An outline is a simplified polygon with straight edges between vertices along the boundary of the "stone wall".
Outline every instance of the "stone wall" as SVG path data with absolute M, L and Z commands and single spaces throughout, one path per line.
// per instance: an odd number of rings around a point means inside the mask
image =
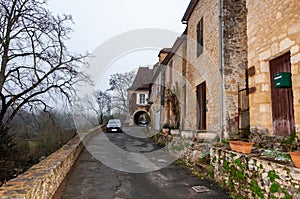
M 216 143 L 217 139 L 217 134 L 205 132 L 206 133 L 198 133 L 189 131 L 185 131 L 175 130 L 171 129 L 171 135 L 167 135 L 163 133 L 158 133 L 152 132 L 153 137 L 152 138 L 157 144 L 162 145 L 167 147 L 169 152 L 173 153 L 178 159 L 184 160 L 187 165 L 193 166 L 195 162 L 199 161 L 199 159 L 209 155 L 211 147 Z
M 206 81 L 207 91 L 207 123 L 206 125 L 208 130 L 213 130 L 218 131 L 219 127 L 219 112 L 220 108 L 219 103 L 219 51 L 218 28 L 218 1 L 203 0 L 198 2 L 188 21 L 187 36 L 187 67 L 186 69 L 187 83 L 191 89 L 187 89 L 187 102 L 186 106 L 187 110 L 185 130 L 197 130 L 197 106 L 196 87 L 200 84 Z M 201 19 L 203 17 L 203 53 L 197 58 L 197 25 Z
M 247 67 L 248 62 L 247 61 L 247 19 L 246 0 L 224 0 L 223 3 L 223 69 L 224 101 L 223 99 L 224 109 L 225 125 L 224 130 L 226 137 L 231 137 L 235 136 L 238 131 L 238 125 L 237 121 L 238 113 L 238 90 L 246 88 L 246 79 L 245 74 Z
M 188 101 L 187 108 L 188 115 L 187 116 L 187 130 L 197 129 L 197 123 L 196 118 L 197 112 L 196 86 L 205 81 L 207 88 L 207 130 L 218 132 L 220 120 L 220 90 L 219 81 L 220 83 L 219 68 L 220 59 L 219 50 L 219 28 L 218 5 L 217 1 L 204 0 L 198 2 L 188 22 L 187 41 L 187 79 L 192 89 L 187 90 Z M 222 9 L 223 19 L 222 23 L 223 31 L 223 60 L 224 110 L 224 130 L 227 138 L 230 132 L 237 133 L 238 128 L 235 119 L 238 114 L 238 86 L 245 89 L 245 71 L 247 67 L 247 50 L 246 13 L 246 0 L 227 0 L 223 2 L 223 11 Z M 203 21 L 203 53 L 197 58 L 197 25 L 202 17 Z
M 165 96 L 167 96 L 167 90 L 171 91 L 175 96 L 176 99 L 173 100 L 173 104 L 170 100 L 166 99 L 163 107 L 164 109 L 164 116 L 162 119 L 163 123 L 167 123 L 173 126 L 173 124 L 177 123 L 176 128 L 181 128 L 183 119 L 182 118 L 182 113 L 184 112 L 183 85 L 185 81 L 183 77 L 182 72 L 183 63 L 185 59 L 186 43 L 185 35 L 180 36 L 182 37 L 178 37 L 171 50 L 172 55 L 169 60 L 166 64 L 165 71 L 165 81 L 163 86 L 166 86 L 165 92 Z M 167 118 L 167 114 L 169 114 L 169 118 Z
M 270 134 L 273 134 L 272 123 L 271 87 L 270 84 L 270 70 L 269 61 L 285 53 L 290 51 L 291 55 L 292 82 L 293 86 L 294 103 L 294 113 L 295 117 L 296 131 L 300 133 L 300 48 L 300 17 L 299 13 L 300 5 L 298 0 L 271 0 L 269 1 L 253 0 L 247 2 L 248 15 L 247 20 L 248 42 L 248 67 L 253 69 L 253 76 L 249 77 L 249 87 L 256 92 L 250 93 L 250 109 L 251 127 L 261 131 L 266 131 Z
M 152 85 L 151 90 L 152 99 L 151 103 L 152 103 L 149 111 L 151 116 L 151 125 L 153 129 L 160 130 L 161 122 L 161 120 L 157 122 L 160 124 L 156 124 L 156 123 L 159 118 L 156 118 L 157 114 L 161 115 L 161 89 L 161 77 L 162 77 L 161 73 L 159 74 L 158 74 Z M 153 74 L 159 73 L 159 71 L 157 71 Z M 160 65 L 156 66 L 159 67 L 159 66 Z M 157 128 L 159 129 L 156 129 Z
M 44 199 L 51 198 L 75 162 L 83 147 L 82 141 L 86 141 L 91 136 L 93 132 L 96 132 L 97 128 L 96 128 L 76 136 L 60 149 L 39 163 L 33 166 L 28 170 L 24 173 L 4 184 L 0 189 L 0 198 L 19 199 Z
M 214 177 L 218 183 L 229 188 L 231 192 L 235 194 L 235 197 L 241 196 L 245 198 L 300 198 L 300 169 L 292 166 L 278 163 L 263 159 L 254 154 L 247 155 L 216 147 L 211 149 L 210 156 L 211 154 L 211 163 L 214 170 Z

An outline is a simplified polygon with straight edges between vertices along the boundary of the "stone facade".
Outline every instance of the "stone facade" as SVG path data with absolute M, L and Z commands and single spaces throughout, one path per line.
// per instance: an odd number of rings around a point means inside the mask
M 163 72 L 164 74 L 164 84 L 163 82 L 164 90 L 164 105 L 163 103 L 164 114 L 162 119 L 164 123 L 168 123 L 172 127 L 178 129 L 178 128 L 182 129 L 182 124 L 185 118 L 183 114 L 184 110 L 184 86 L 185 78 L 182 72 L 182 68 L 186 66 L 184 66 L 186 46 L 186 37 L 184 34 L 178 38 L 171 49 L 169 53 L 162 62 L 160 66 L 164 68 Z
M 256 131 L 267 132 L 272 135 L 274 131 L 273 128 L 272 116 L 271 81 L 274 81 L 270 77 L 270 66 L 269 61 L 285 53 L 290 52 L 290 58 L 292 78 L 293 102 L 296 132 L 300 133 L 300 52 L 299 48 L 300 44 L 300 17 L 299 13 L 300 5 L 298 0 L 288 0 L 284 1 L 280 0 L 261 1 L 257 0 L 247 1 L 248 16 L 247 19 L 248 46 L 248 55 L 249 67 L 256 73 L 249 77 L 249 88 L 255 88 L 254 92 L 250 93 L 250 107 L 251 128 Z
M 186 72 L 187 80 L 192 89 L 187 90 L 188 101 L 187 108 L 186 128 L 192 130 L 197 129 L 197 121 L 195 116 L 197 115 L 197 108 L 196 87 L 205 81 L 207 95 L 206 104 L 207 114 L 206 125 L 208 131 L 218 132 L 220 123 L 220 83 L 219 67 L 220 63 L 219 38 L 219 34 L 218 1 L 213 1 L 205 0 L 203 1 L 197 1 L 192 12 L 186 20 L 187 26 L 187 63 Z M 222 54 L 223 64 L 223 99 L 223 129 L 225 137 L 229 137 L 229 132 L 237 133 L 238 127 L 235 121 L 238 114 L 238 87 L 245 87 L 245 72 L 247 64 L 247 58 L 246 9 L 246 4 L 245 0 L 234 1 L 227 0 L 223 2 L 222 14 L 223 14 L 222 28 L 223 42 Z M 202 18 L 203 20 L 203 53 L 197 57 L 197 25 Z
M 161 119 L 163 114 L 162 103 L 163 105 L 162 99 L 163 101 L 163 82 L 162 84 L 163 78 L 163 74 L 161 66 L 160 68 L 161 59 L 162 61 L 167 54 L 167 52 L 165 52 L 165 53 L 161 51 L 159 55 L 160 59 L 158 63 L 154 65 L 153 70 L 152 84 L 150 86 L 150 99 L 148 103 L 152 106 L 150 108 L 151 122 L 152 128 L 156 130 L 160 130 L 162 128 L 163 120 Z
M 223 137 L 234 137 L 241 126 L 241 120 L 244 122 L 243 127 L 250 126 L 253 131 L 269 135 L 273 135 L 271 86 L 272 77 L 270 77 L 270 61 L 288 52 L 290 53 L 290 59 L 292 79 L 294 121 L 296 132 L 300 133 L 300 86 L 299 82 L 300 76 L 299 64 L 300 60 L 299 39 L 300 29 L 299 5 L 296 0 L 290 0 L 286 1 L 274 0 L 268 2 L 239 0 L 223 0 L 222 5 L 222 41 L 223 79 L 222 83 L 223 89 L 223 100 L 222 104 L 223 114 L 222 123 Z M 182 20 L 187 26 L 186 33 L 186 43 L 177 50 L 183 55 L 180 59 L 173 55 L 168 57 L 168 52 L 161 56 L 160 62 L 166 61 L 166 69 L 160 71 L 162 84 L 168 84 L 174 88 L 174 81 L 170 84 L 169 76 L 171 61 L 173 71 L 178 71 L 183 80 L 179 82 L 178 96 L 180 107 L 180 130 L 196 131 L 199 127 L 198 122 L 198 111 L 197 86 L 204 82 L 206 83 L 206 98 L 205 102 L 206 116 L 206 131 L 219 132 L 220 124 L 220 52 L 218 2 L 206 0 L 201 1 L 192 0 Z M 250 108 L 250 122 L 248 112 L 245 117 L 241 118 L 239 99 L 239 90 L 245 90 L 246 96 L 243 102 Z M 203 52 L 197 55 L 197 29 L 201 20 L 203 20 Z M 166 122 L 166 117 L 171 117 L 164 109 L 159 111 L 162 117 L 160 123 Z M 161 106 L 155 105 L 158 111 Z
M 138 71 L 132 84 L 130 88 L 128 88 L 128 100 L 130 119 L 130 125 L 138 125 L 140 120 L 142 119 L 139 117 L 145 114 L 148 114 L 149 108 L 148 104 L 149 96 L 149 86 L 151 83 L 152 71 L 153 70 L 148 67 L 139 67 Z
M 206 115 L 207 119 L 207 129 L 210 130 L 217 131 L 219 127 L 219 111 L 220 113 L 219 92 L 219 51 L 218 28 L 218 6 L 217 1 L 212 1 L 207 0 L 203 1 L 198 1 L 187 22 L 187 65 L 186 70 L 187 84 L 189 84 L 191 89 L 187 89 L 187 101 L 189 102 L 187 105 L 187 117 L 185 126 L 187 130 L 197 130 L 197 107 L 196 86 L 205 81 L 206 82 L 207 100 L 207 111 Z M 203 54 L 197 57 L 197 25 L 202 17 L 203 19 Z

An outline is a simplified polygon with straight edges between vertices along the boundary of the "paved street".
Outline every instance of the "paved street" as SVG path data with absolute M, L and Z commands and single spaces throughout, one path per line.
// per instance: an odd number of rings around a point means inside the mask
M 227 194 L 219 188 L 206 180 L 202 180 L 192 174 L 189 170 L 182 166 L 174 163 L 175 158 L 165 150 L 159 147 L 146 137 L 146 129 L 142 127 L 124 128 L 124 133 L 105 133 L 99 132 L 89 141 L 84 145 L 86 146 L 75 164 L 54 197 L 55 199 L 66 198 L 78 199 L 89 198 L 97 199 L 100 198 L 106 199 L 115 198 L 157 199 L 202 198 L 206 199 L 209 198 L 229 198 Z M 196 185 L 204 186 L 211 190 L 206 192 L 198 193 L 191 188 Z

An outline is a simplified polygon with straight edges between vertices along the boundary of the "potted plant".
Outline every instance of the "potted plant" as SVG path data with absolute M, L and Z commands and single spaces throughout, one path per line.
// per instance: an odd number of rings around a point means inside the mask
M 293 162 L 295 166 L 295 167 L 300 168 L 300 151 L 296 151 L 294 152 L 289 152 L 289 156 L 290 155 Z
M 246 154 L 251 153 L 252 147 L 253 147 L 253 143 L 252 142 L 248 142 L 236 140 L 234 141 L 229 141 L 230 146 L 232 151 L 240 152 Z
M 167 123 L 165 123 L 162 128 L 163 132 L 167 135 L 171 135 L 170 129 L 171 129 L 169 124 Z

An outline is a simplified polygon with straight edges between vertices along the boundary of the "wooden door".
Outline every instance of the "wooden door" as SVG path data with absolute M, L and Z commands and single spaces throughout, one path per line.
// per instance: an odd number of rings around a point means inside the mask
M 271 92 L 272 108 L 272 112 L 273 130 L 275 135 L 287 136 L 293 133 L 295 126 L 294 119 L 293 96 L 293 92 L 292 88 L 274 88 L 274 75 L 280 72 L 291 72 L 290 53 L 287 53 L 283 55 L 270 61 L 270 68 Z
M 206 130 L 206 83 L 204 82 L 197 86 L 197 120 L 198 130 Z

